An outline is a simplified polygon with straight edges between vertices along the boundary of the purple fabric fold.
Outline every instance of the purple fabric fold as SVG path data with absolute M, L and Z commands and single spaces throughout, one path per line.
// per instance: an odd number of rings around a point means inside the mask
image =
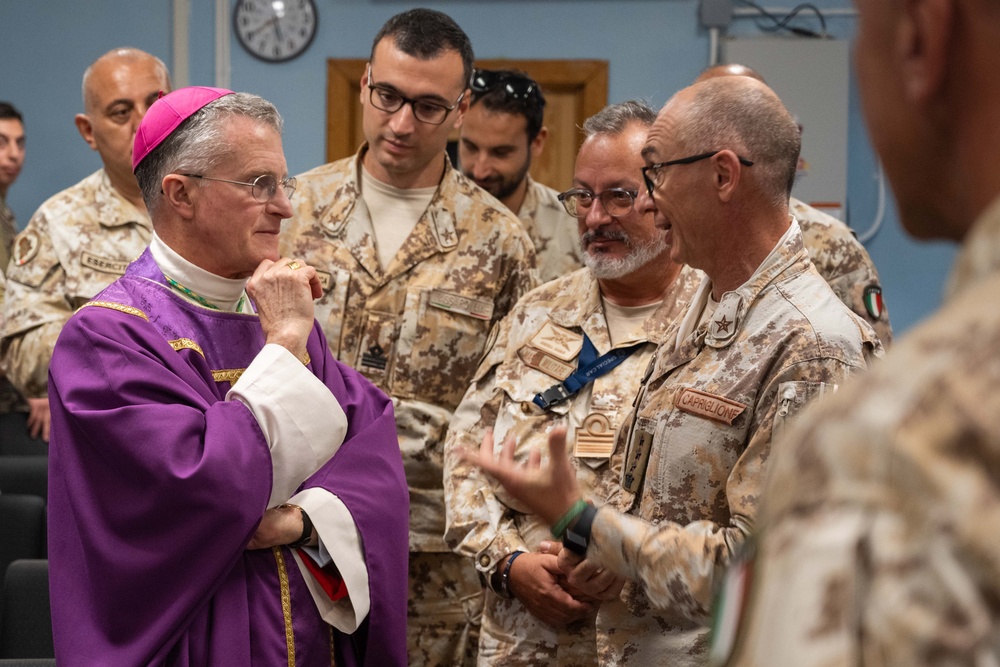
M 49 556 L 53 630 L 58 664 L 287 665 L 285 630 L 276 560 L 271 550 L 244 550 L 264 511 L 271 489 L 271 462 L 266 440 L 250 410 L 241 403 L 224 401 L 231 382 L 215 380 L 212 371 L 246 369 L 265 344 L 256 316 L 209 311 L 186 302 L 170 290 L 147 250 L 122 277 L 93 300 L 126 307 L 83 307 L 65 326 L 49 367 L 52 420 L 49 493 Z M 390 400 L 362 376 L 332 358 L 318 324 L 307 341 L 311 371 L 326 384 L 344 409 L 350 427 L 337 454 L 301 486 L 324 488 L 344 501 L 359 531 L 369 573 L 371 610 L 362 627 L 350 637 L 334 631 L 337 665 L 406 665 L 407 493 Z M 297 665 L 330 665 L 330 637 L 289 550 L 282 549 L 290 592 Z M 149 319 L 124 311 L 131 306 Z

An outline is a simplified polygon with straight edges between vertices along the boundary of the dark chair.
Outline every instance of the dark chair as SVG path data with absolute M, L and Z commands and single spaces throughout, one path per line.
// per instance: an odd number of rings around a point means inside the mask
M 36 495 L 47 499 L 47 478 L 48 456 L 0 456 L 0 493 Z
M 54 658 L 54 652 L 48 582 L 48 560 L 16 560 L 8 566 L 3 582 L 2 603 L 0 607 L 0 658 Z
M 40 496 L 28 495 L 0 494 L 0 570 L 1 577 L 10 563 L 19 559 L 37 559 L 46 558 L 46 502 Z
M 27 428 L 27 414 L 22 412 L 0 413 L 0 456 L 15 455 L 46 455 L 48 451 L 48 443 L 39 438 L 33 438 L 29 436 Z

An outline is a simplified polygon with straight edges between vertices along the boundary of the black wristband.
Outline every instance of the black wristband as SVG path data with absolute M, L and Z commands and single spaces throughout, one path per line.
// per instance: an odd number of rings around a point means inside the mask
M 523 551 L 514 551 L 510 556 L 507 561 L 501 575 L 501 588 L 500 593 L 501 597 L 508 599 L 514 599 L 514 594 L 510 587 L 510 582 L 509 577 L 512 564 L 517 557 L 524 553 Z
M 563 537 L 563 546 L 578 555 L 585 557 L 590 539 L 592 524 L 598 510 L 595 506 L 588 504 L 586 508 L 582 511 L 573 526 L 566 530 Z
M 313 530 L 313 524 L 307 513 L 300 507 L 294 505 L 291 507 L 296 507 L 301 513 L 303 524 L 303 532 L 297 540 L 287 545 L 286 546 L 290 549 L 298 549 L 304 547 L 310 541 Z

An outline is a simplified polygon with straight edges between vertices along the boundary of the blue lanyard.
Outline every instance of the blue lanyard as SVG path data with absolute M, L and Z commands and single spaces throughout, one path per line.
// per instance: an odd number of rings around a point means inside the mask
M 584 333 L 583 345 L 578 360 L 577 370 L 563 381 L 534 396 L 533 403 L 546 410 L 553 406 L 566 400 L 597 379 L 613 370 L 646 343 L 642 342 L 625 348 L 614 349 L 605 354 L 598 357 L 596 349 L 588 336 Z

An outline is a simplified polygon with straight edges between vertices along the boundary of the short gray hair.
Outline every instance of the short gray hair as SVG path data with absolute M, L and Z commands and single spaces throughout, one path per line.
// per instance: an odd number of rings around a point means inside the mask
M 639 123 L 648 128 L 652 125 L 656 118 L 656 111 L 644 102 L 637 100 L 629 100 L 624 102 L 609 105 L 586 120 L 583 124 L 582 129 L 587 139 L 597 134 L 608 135 L 621 135 L 632 123 Z
M 224 129 L 226 122 L 234 116 L 245 117 L 272 128 L 280 135 L 283 130 L 283 120 L 275 106 L 263 98 L 249 93 L 234 93 L 214 100 L 187 118 L 137 166 L 135 174 L 148 210 L 152 213 L 162 198 L 161 182 L 166 175 L 181 172 L 202 174 L 210 170 L 236 148 L 228 142 Z
M 796 172 L 801 145 L 801 138 L 797 123 L 770 88 L 747 77 L 721 77 L 698 83 L 694 98 L 684 111 L 685 115 L 677 127 L 676 140 L 688 152 L 695 154 L 715 150 L 729 149 L 754 162 L 752 171 L 764 194 L 774 203 L 787 205 Z

